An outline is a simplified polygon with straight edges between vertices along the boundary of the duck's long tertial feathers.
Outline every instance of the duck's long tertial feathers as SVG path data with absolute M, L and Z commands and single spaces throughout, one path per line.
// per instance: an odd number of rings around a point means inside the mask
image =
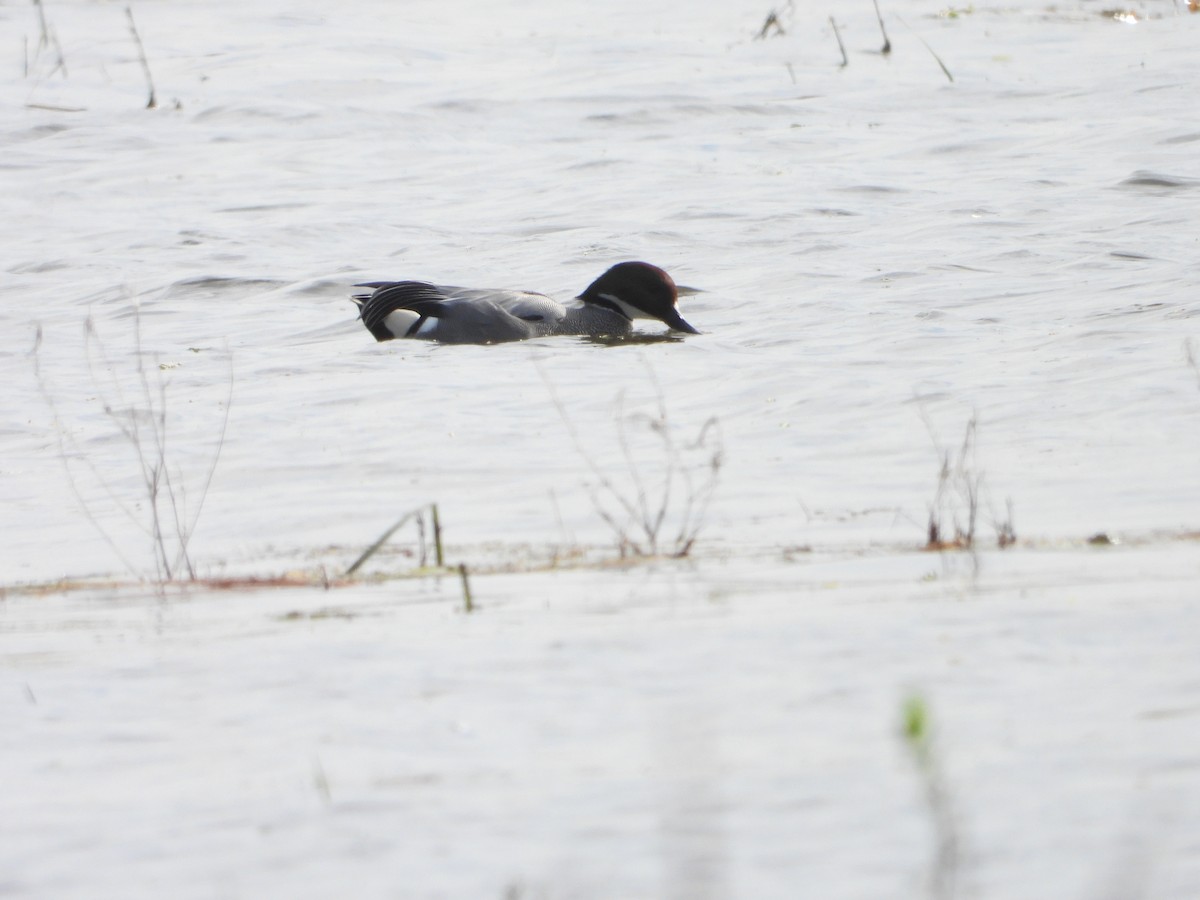
M 426 319 L 440 316 L 445 297 L 436 286 L 423 282 L 405 281 L 401 282 L 381 282 L 360 284 L 354 286 L 375 288 L 373 293 L 357 295 L 353 298 L 360 308 L 360 314 L 365 326 L 380 341 L 405 336 L 414 336 Z M 407 310 L 416 315 L 405 317 L 406 328 L 400 333 L 389 327 L 388 316 L 399 310 Z

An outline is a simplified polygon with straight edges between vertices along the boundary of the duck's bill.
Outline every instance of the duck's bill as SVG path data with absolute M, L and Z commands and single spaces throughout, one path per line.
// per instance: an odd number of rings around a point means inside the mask
M 700 334 L 701 332 L 685 321 L 676 311 L 673 310 L 662 320 L 673 329 L 679 331 L 692 334 Z

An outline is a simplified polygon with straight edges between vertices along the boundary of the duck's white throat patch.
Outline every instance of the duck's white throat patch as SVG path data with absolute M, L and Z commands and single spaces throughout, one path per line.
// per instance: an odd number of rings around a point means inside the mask
M 600 293 L 598 297 L 613 304 L 629 319 L 642 318 L 654 318 L 653 316 L 611 294 L 604 293 Z

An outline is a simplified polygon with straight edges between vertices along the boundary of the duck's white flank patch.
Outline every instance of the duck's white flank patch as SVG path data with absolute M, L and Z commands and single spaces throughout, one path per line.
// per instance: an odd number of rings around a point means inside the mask
M 384 319 L 384 326 L 396 337 L 403 337 L 419 317 L 414 311 L 405 309 L 397 309 L 388 314 Z

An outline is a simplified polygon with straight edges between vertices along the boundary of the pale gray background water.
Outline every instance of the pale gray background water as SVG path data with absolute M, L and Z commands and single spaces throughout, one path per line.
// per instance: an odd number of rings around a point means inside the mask
M 717 416 L 727 460 L 693 575 L 600 576 L 566 631 L 590 634 L 596 608 L 626 610 L 614 658 L 633 665 L 642 647 L 634 599 L 766 596 L 779 618 L 746 621 L 745 659 L 786 660 L 769 636 L 776 626 L 816 654 L 827 643 L 865 654 L 857 664 L 817 674 L 861 697 L 853 672 L 883 671 L 865 703 L 823 720 L 831 755 L 871 728 L 870 760 L 912 791 L 888 718 L 913 671 L 884 663 L 894 637 L 851 614 L 822 639 L 786 597 L 904 599 L 883 618 L 898 628 L 927 601 L 958 603 L 962 593 L 922 582 L 971 568 L 907 552 L 921 543 L 939 464 L 925 419 L 950 447 L 975 413 L 987 519 L 1011 497 L 1024 550 L 982 564 L 1002 598 L 1034 597 L 996 613 L 1036 644 L 1042 620 L 1092 596 L 1112 606 L 1093 623 L 1099 637 L 1057 657 L 1050 688 L 1014 654 L 991 685 L 944 699 L 959 721 L 974 707 L 994 726 L 1010 696 L 1047 691 L 1043 725 L 1064 721 L 1063 742 L 1091 747 L 1108 729 L 1062 712 L 1094 693 L 1138 714 L 1169 709 L 1170 742 L 1150 737 L 1125 761 L 1064 756 L 1064 770 L 1110 785 L 1163 765 L 1190 783 L 1150 840 L 1166 847 L 1153 896 L 1195 896 L 1195 761 L 1164 750 L 1195 737 L 1197 666 L 1182 652 L 1136 679 L 1159 645 L 1195 633 L 1196 547 L 1174 539 L 1196 526 L 1200 497 L 1200 384 L 1184 348 L 1200 331 L 1200 118 L 1196 98 L 1200 17 L 1171 1 L 1134 4 L 1137 23 L 1113 21 L 1097 3 L 980 5 L 951 19 L 937 3 L 884 3 L 895 52 L 883 58 L 873 9 L 800 5 L 783 13 L 786 36 L 752 41 L 769 7 L 712 3 L 324 4 L 143 3 L 135 8 L 161 105 L 151 112 L 122 6 L 56 2 L 45 11 L 64 49 L 69 78 L 56 71 L 31 6 L 3 4 L 2 276 L 4 583 L 127 571 L 82 515 L 64 480 L 58 434 L 128 503 L 140 498 L 136 473 L 102 406 L 116 395 L 107 373 L 86 366 L 82 322 L 93 316 L 117 376 L 130 389 L 135 302 L 145 348 L 165 369 L 174 454 L 195 503 L 233 372 L 233 403 L 223 454 L 192 549 L 201 572 L 272 571 L 277 558 L 345 562 L 405 510 L 436 500 L 457 547 L 609 541 L 588 497 L 590 476 L 549 400 L 548 379 L 598 460 L 615 463 L 614 402 L 647 409 L 651 368 L 681 437 Z M 484 348 L 372 342 L 345 299 L 354 280 L 408 277 L 573 295 L 613 261 L 652 260 L 701 293 L 683 298 L 684 315 L 706 334 L 677 343 L 608 347 L 569 339 Z M 721 787 L 721 841 L 712 896 L 793 896 L 796 879 L 814 878 L 823 897 L 919 892 L 925 848 L 918 808 L 870 852 L 847 850 L 876 801 L 858 796 L 829 840 L 844 856 L 797 859 L 795 849 L 829 826 L 822 815 L 782 824 L 736 783 Z M 5 601 L 10 631 L 19 636 L 9 716 L 47 715 L 20 685 L 93 684 L 63 710 L 97 705 L 118 661 L 82 656 L 74 641 L 134 640 L 147 677 L 175 651 L 155 643 L 172 622 L 199 643 L 185 698 L 146 697 L 146 708 L 181 702 L 193 718 L 214 669 L 232 667 L 216 698 L 247 680 L 286 684 L 314 648 L 280 651 L 285 670 L 245 669 L 178 609 L 91 621 L 69 638 L 75 601 Z M 371 889 L 400 896 L 495 896 L 520 877 L 552 896 L 658 896 L 675 889 L 679 852 L 632 837 L 587 858 L 588 831 L 506 870 L 503 846 L 485 845 L 473 871 L 450 823 L 477 817 L 473 787 L 440 773 L 439 854 L 407 860 L 429 891 L 380 875 Z M 1102 835 L 1071 824 L 1094 813 L 1066 799 L 1051 842 L 1020 849 L 1031 865 L 980 861 L 981 896 L 1085 896 L 1125 832 L 1144 836 L 1139 804 L 1119 790 L 1105 792 Z M 30 731 L 6 748 L 28 789 L 4 828 L 15 833 L 45 791 L 87 791 L 105 779 L 104 766 L 66 777 L 45 721 L 21 718 Z M 279 876 L 214 849 L 191 869 L 162 868 L 164 883 L 192 880 L 199 896 L 252 894 Z M 674 747 L 633 679 L 609 697 L 572 693 L 546 701 L 546 716 L 626 704 L 648 718 L 622 731 Z M 80 487 L 134 570 L 152 570 L 146 543 L 79 462 Z M 743 735 L 767 761 L 784 753 L 788 702 L 767 723 L 735 721 L 697 699 L 716 733 Z M 1045 811 L 1015 806 L 977 824 L 990 851 L 1003 855 Z M 554 645 L 526 591 L 561 600 L 582 588 L 495 586 L 515 607 L 513 627 Z M 108 874 L 162 830 L 167 808 L 147 807 L 144 835 L 99 846 L 91 863 Z M 373 683 L 353 660 L 398 655 L 363 623 L 332 668 Z M 1052 798 L 1064 774 L 1031 746 L 997 792 L 1026 777 Z M 117 805 L 66 805 L 46 829 L 110 830 Z M 1098 530 L 1149 545 L 1109 570 L 1080 542 Z M 309 693 L 300 688 L 244 705 L 246 736 L 268 711 L 301 718 Z M 8 858 L 13 890 L 50 891 L 57 863 L 30 869 L 22 853 Z M 712 666 L 645 645 L 649 681 Z M 953 608 L 955 657 L 976 658 L 975 609 Z M 300 729 L 297 803 L 312 803 L 313 734 Z M 213 602 L 233 634 L 255 633 L 265 610 Z M 400 825 L 410 813 L 388 808 L 379 857 L 420 839 Z M 523 665 L 496 624 L 476 650 L 493 665 Z M 911 637 L 917 658 L 939 658 L 945 634 L 932 624 Z M 383 753 L 398 735 L 368 737 L 370 716 L 360 707 L 344 726 Z M 58 634 L 64 655 L 30 675 L 41 632 Z M 168 755 L 164 776 L 203 793 L 186 758 Z M 779 690 L 748 680 L 729 690 L 735 709 Z M 803 545 L 832 566 L 782 564 L 779 550 Z M 39 390 L 30 352 L 42 326 L 41 366 L 59 424 Z M 1095 649 L 1129 640 L 1117 679 Z M 284 727 L 271 726 L 256 762 L 277 758 Z M 596 798 L 582 807 L 614 829 L 621 814 Z M 851 59 L 843 70 L 827 15 L 835 12 Z M 325 872 L 344 873 L 362 847 L 352 840 Z M 546 736 L 536 729 L 511 738 L 516 759 Z M 518 697 L 555 672 L 549 663 L 512 687 Z M 629 863 L 626 886 L 606 893 L 604 872 Z M 939 54 L 956 79 L 950 85 L 913 30 Z M 837 562 L 883 546 L 884 562 Z M 705 572 L 702 561 L 730 551 L 729 568 Z M 219 843 L 241 832 L 215 824 L 203 833 Z M 573 760 L 593 739 L 577 735 L 563 750 Z M 578 686 L 608 677 L 584 661 Z M 344 780 L 359 768 L 321 757 Z M 1069 660 L 1086 659 L 1077 696 Z M 757 849 L 775 824 L 778 852 Z M 77 723 L 80 753 L 97 732 Z M 497 810 L 514 798 L 480 789 Z M 558 804 L 530 803 L 531 823 Z M 472 697 L 473 716 L 496 699 Z M 330 839 L 314 819 L 314 847 Z M 1078 622 L 1051 631 L 1067 642 Z
M 168 364 L 182 432 L 194 440 L 220 426 L 198 414 L 224 398 L 224 348 L 233 354 L 236 383 L 231 428 L 197 550 L 212 560 L 258 545 L 358 541 L 421 500 L 440 501 L 461 540 L 559 536 L 547 490 L 554 488 L 579 539 L 604 535 L 579 484 L 585 476 L 532 362 L 536 357 L 597 443 L 612 431 L 611 403 L 619 390 L 641 391 L 643 359 L 653 365 L 680 428 L 720 417 L 729 457 L 712 531 L 729 539 L 812 541 L 803 510 L 899 509 L 919 523 L 894 529 L 891 514 L 871 523 L 893 539 L 919 538 L 937 462 L 914 399 L 922 396 L 943 442 L 956 442 L 973 409 L 980 416 L 980 462 L 999 501 L 1010 496 L 1026 534 L 1078 535 L 1104 529 L 1175 529 L 1195 520 L 1197 379 L 1184 362 L 1183 339 L 1196 331 L 1198 120 L 1192 83 L 1196 20 L 1161 2 L 1144 10 L 1164 17 L 1126 26 L 1091 9 L 1049 14 L 1036 5 L 935 20 L 935 6 L 893 10 L 924 31 L 957 79 L 951 86 L 906 28 L 893 20 L 896 53 L 880 58 L 870 9 L 843 22 L 852 64 L 843 71 L 822 14 L 799 10 L 787 37 L 751 42 L 760 10 L 523 5 L 502 15 L 356 3 L 341 10 L 149 6 L 142 12 L 164 110 L 140 110 L 143 87 L 122 15 L 93 4 L 64 7 L 56 26 L 76 57 L 70 78 L 10 78 L 6 90 L 20 117 L 7 126 L 5 279 L 13 433 L 5 503 L 26 525 L 9 561 L 15 578 L 104 569 L 112 559 L 67 500 L 28 356 L 35 321 L 44 326 L 46 379 L 74 425 L 94 393 L 82 366 L 81 320 L 90 312 L 114 347 L 130 341 L 129 303 L 140 300 L 147 343 Z M 374 344 L 354 321 L 346 286 L 362 278 L 408 277 L 572 295 L 614 260 L 646 257 L 707 293 L 684 300 L 686 313 L 708 336 L 677 345 L 610 349 L 566 341 L 483 349 Z M 46 532 L 73 542 L 74 565 L 43 557 Z M 7 20 L 37 38 L 29 10 L 9 6 Z M 22 102 L 85 106 L 76 114 L 21 108 Z

